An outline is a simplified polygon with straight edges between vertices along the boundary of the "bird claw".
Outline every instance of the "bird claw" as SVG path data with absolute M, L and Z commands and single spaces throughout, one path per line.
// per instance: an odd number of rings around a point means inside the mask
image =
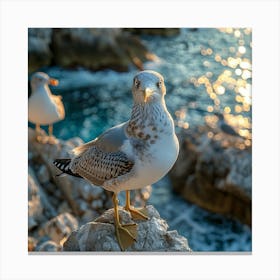
M 126 225 L 122 225 L 116 226 L 116 236 L 122 251 L 126 250 L 126 249 L 132 245 L 133 245 L 136 240 L 137 236 L 137 224 L 124 224 Z
M 125 207 L 124 209 L 130 212 L 131 215 L 133 219 L 138 220 L 147 220 L 149 219 L 148 215 L 148 211 L 147 208 L 139 208 Z
M 37 135 L 36 137 L 36 141 L 41 144 L 44 144 L 48 143 L 48 137 L 46 136 Z
M 47 143 L 48 141 L 48 143 L 53 145 L 58 143 L 58 140 L 53 136 L 49 136 L 48 139 Z

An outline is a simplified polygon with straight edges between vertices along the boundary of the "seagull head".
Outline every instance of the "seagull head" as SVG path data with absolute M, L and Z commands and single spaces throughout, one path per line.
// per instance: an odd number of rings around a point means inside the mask
M 216 112 L 213 114 L 217 116 L 219 121 L 224 121 L 224 115 L 223 114 L 219 112 Z
M 132 90 L 134 102 L 137 104 L 146 104 L 154 102 L 159 102 L 163 101 L 166 90 L 164 82 L 162 75 L 154 71 L 148 70 L 147 70 L 139 72 L 135 77 L 134 76 Z
M 58 80 L 51 78 L 45 73 L 41 72 L 36 72 L 36 73 L 32 75 L 31 80 L 31 86 L 33 90 L 34 90 L 42 86 L 48 85 L 57 86 L 58 84 Z

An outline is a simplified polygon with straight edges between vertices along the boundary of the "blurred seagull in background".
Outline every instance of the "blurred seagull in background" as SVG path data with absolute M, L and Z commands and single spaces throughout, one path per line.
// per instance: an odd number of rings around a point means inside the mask
M 231 136 L 241 137 L 240 135 L 233 127 L 226 123 L 225 119 L 223 114 L 219 112 L 215 112 L 214 114 L 218 117 L 218 120 L 217 125 L 220 130 L 224 133 Z
M 121 249 L 124 250 L 133 244 L 137 237 L 137 224 L 121 224 L 118 211 L 118 200 L 117 196 L 120 191 L 126 191 L 126 203 L 124 209 L 130 212 L 133 219 L 148 219 L 146 208 L 140 209 L 136 209 L 130 205 L 130 190 L 139 189 L 154 183 L 164 176 L 172 167 L 177 158 L 179 150 L 179 145 L 175 132 L 173 120 L 166 107 L 164 98 L 166 91 L 162 75 L 154 71 L 142 71 L 135 76 L 133 81 L 132 92 L 134 103 L 130 119 L 126 122 L 107 130 L 103 134 L 92 141 L 74 149 L 74 157 L 71 159 L 56 159 L 53 164 L 64 173 L 75 176 L 84 178 L 93 184 L 100 186 L 109 191 L 113 192 L 113 198 L 116 236 Z
M 58 80 L 49 77 L 46 73 L 41 72 L 37 72 L 31 76 L 31 95 L 28 101 L 28 120 L 36 125 L 36 137 L 37 141 L 41 142 L 45 142 L 45 140 L 50 143 L 55 143 L 55 140 L 53 136 L 53 123 L 63 120 L 65 116 L 65 112 L 64 107 L 61 96 L 53 95 L 49 89 L 49 85 L 56 86 L 58 85 Z M 48 136 L 47 139 L 43 139 L 44 137 L 40 136 L 40 125 L 48 125 L 49 138 Z

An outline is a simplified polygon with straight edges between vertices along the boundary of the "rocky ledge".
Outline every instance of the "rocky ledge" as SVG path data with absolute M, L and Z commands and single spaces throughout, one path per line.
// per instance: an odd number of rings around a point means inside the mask
M 28 33 L 28 67 L 29 73 L 35 71 L 44 66 L 56 65 L 64 67 L 84 67 L 93 70 L 112 69 L 118 71 L 127 71 L 131 65 L 135 65 L 139 70 L 143 70 L 143 62 L 154 59 L 155 55 L 149 52 L 147 48 L 142 42 L 138 35 L 133 34 L 131 31 L 118 28 L 29 28 Z
M 180 236 L 176 230 L 171 231 L 167 231 L 168 226 L 165 220 L 161 219 L 160 215 L 152 205 L 147 206 L 149 220 L 143 221 L 137 221 L 138 229 L 137 241 L 129 248 L 125 251 L 137 251 L 160 252 L 168 251 L 179 252 L 190 252 L 191 250 L 188 245 L 188 240 L 184 237 Z M 73 231 L 70 236 L 63 245 L 63 251 L 99 251 L 103 252 L 108 251 L 121 251 L 115 235 L 114 218 L 114 213 L 113 209 L 109 209 L 92 222 L 90 222 L 82 226 L 77 230 Z M 134 223 L 129 212 L 128 212 L 120 208 L 119 213 L 121 219 L 124 224 Z
M 215 213 L 219 213 L 236 218 L 247 225 L 251 226 L 252 172 L 252 152 L 250 140 L 235 136 L 227 135 L 219 131 L 205 126 L 195 128 L 181 131 L 179 135 L 180 145 L 180 151 L 178 159 L 170 174 L 174 191 L 178 193 L 187 200 Z

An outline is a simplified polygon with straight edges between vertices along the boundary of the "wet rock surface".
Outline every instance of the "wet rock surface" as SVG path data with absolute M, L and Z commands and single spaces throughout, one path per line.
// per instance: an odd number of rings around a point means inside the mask
M 125 251 L 135 251 L 162 252 L 167 251 L 172 252 L 190 252 L 191 250 L 188 245 L 188 242 L 186 238 L 179 235 L 177 231 L 168 231 L 168 226 L 165 220 L 163 220 L 152 205 L 147 206 L 149 220 L 145 221 L 136 221 L 138 225 L 138 230 L 137 241 L 129 248 Z M 109 209 L 99 217 L 93 221 L 84 225 L 77 230 L 73 232 L 63 245 L 63 251 L 121 251 L 115 235 L 114 218 L 114 213 L 113 209 Z M 134 222 L 131 218 L 130 213 L 120 208 L 119 213 L 123 224 L 134 223 Z
M 205 126 L 197 129 L 182 130 L 180 137 L 180 153 L 177 161 L 170 174 L 174 190 L 187 200 L 213 212 L 227 215 L 236 218 L 247 225 L 251 225 L 251 204 L 252 196 L 251 192 L 252 182 L 252 154 L 251 147 L 247 147 L 244 143 L 245 139 L 228 135 L 224 135 Z
M 53 54 L 50 47 L 52 39 L 52 29 L 50 28 L 29 28 L 28 31 L 28 68 L 29 72 L 31 72 L 35 71 L 40 67 L 46 65 L 50 65 L 53 57 Z
M 55 139 L 55 144 L 47 144 L 38 143 L 35 139 L 35 132 L 31 127 L 28 130 L 28 229 L 28 251 L 61 251 L 62 245 L 72 232 L 82 225 L 95 219 L 107 209 L 112 207 L 111 197 L 111 193 L 100 187 L 92 185 L 85 180 L 79 178 L 68 176 L 56 176 L 61 173 L 53 164 L 54 158 L 64 158 L 72 156 L 71 152 L 73 148 L 84 142 L 79 138 L 73 138 L 66 141 Z M 141 190 L 134 192 L 131 197 L 133 205 L 143 205 L 148 198 L 151 191 L 150 186 Z M 41 136 L 47 137 L 44 131 L 41 129 Z
M 142 70 L 144 61 L 153 59 L 153 56 L 141 41 L 139 37 L 131 32 L 120 28 L 106 29 L 108 28 L 42 28 L 29 28 L 29 42 L 28 46 L 29 58 L 29 72 L 33 72 L 43 66 L 56 65 L 69 68 L 76 67 L 85 67 L 92 70 L 111 69 L 119 71 L 127 71 L 131 65 L 135 65 L 137 68 Z

